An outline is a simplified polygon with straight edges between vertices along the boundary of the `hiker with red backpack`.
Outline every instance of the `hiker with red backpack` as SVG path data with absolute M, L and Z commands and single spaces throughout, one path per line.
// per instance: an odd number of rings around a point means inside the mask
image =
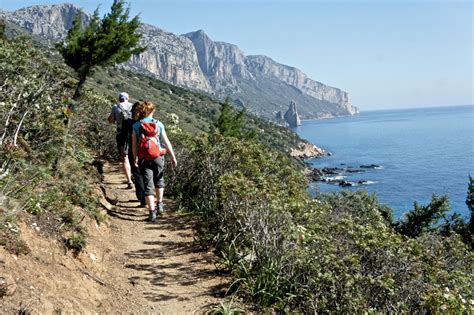
M 143 177 L 143 181 L 145 188 L 145 197 L 149 214 L 149 220 L 154 223 L 157 217 L 157 213 L 162 213 L 164 209 L 163 201 L 164 185 L 163 170 L 164 172 L 164 155 L 168 153 L 171 155 L 173 168 L 177 166 L 177 161 L 171 144 L 167 136 L 164 125 L 159 121 L 154 119 L 155 105 L 149 101 L 144 101 L 138 105 L 135 114 L 135 119 L 139 120 L 133 126 L 132 147 L 135 166 L 139 167 L 141 173 Z M 157 203 L 155 207 L 155 192 L 157 196 Z
M 135 102 L 132 107 L 131 111 L 132 117 L 124 121 L 122 125 L 122 131 L 126 140 L 125 143 L 125 152 L 127 152 L 127 156 L 131 167 L 131 172 L 135 186 L 135 191 L 137 199 L 140 203 L 139 207 L 146 207 L 146 202 L 144 193 L 145 189 L 143 182 L 143 177 L 138 167 L 135 166 L 133 155 L 132 141 L 133 131 L 133 125 L 138 121 L 134 119 L 134 114 L 141 102 Z
M 131 110 L 132 104 L 128 102 L 130 96 L 125 92 L 121 92 L 119 95 L 119 103 L 112 106 L 111 112 L 108 118 L 108 122 L 111 124 L 116 124 L 116 137 L 117 147 L 119 159 L 122 163 L 124 172 L 126 176 L 127 182 L 127 189 L 133 189 L 133 184 L 131 174 L 131 168 L 127 154 L 125 150 L 126 137 L 124 135 L 122 126 L 124 122 L 131 117 Z

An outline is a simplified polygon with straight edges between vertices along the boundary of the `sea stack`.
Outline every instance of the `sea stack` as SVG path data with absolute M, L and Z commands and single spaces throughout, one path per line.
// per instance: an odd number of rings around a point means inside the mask
M 284 116 L 286 122 L 288 123 L 289 127 L 296 127 L 301 125 L 301 123 L 296 107 L 296 103 L 292 100 L 290 103 L 289 109 L 287 111 Z
M 275 116 L 275 122 L 279 125 L 283 126 L 287 126 L 287 124 L 285 120 L 284 115 L 282 111 L 278 111 Z

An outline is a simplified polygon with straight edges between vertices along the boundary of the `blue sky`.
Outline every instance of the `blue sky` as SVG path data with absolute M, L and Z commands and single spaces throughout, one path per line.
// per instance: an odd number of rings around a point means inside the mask
M 265 54 L 279 62 L 300 68 L 313 79 L 349 92 L 353 104 L 364 110 L 396 108 L 441 106 L 473 104 L 473 1 L 359 1 L 221 0 L 176 0 L 172 1 L 154 0 L 133 0 L 131 4 L 132 14 L 140 14 L 142 21 L 178 34 L 203 29 L 212 39 L 236 44 L 247 54 Z M 0 8 L 11 10 L 30 5 L 60 3 L 56 1 L 0 0 Z M 101 3 L 100 11 L 103 15 L 110 7 L 111 1 L 82 1 L 68 0 L 91 12 Z

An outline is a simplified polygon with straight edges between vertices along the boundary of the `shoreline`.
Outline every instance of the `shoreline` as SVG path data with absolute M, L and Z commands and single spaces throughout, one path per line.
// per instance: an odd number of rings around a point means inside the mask
M 331 153 L 305 140 L 301 142 L 300 142 L 296 148 L 290 148 L 290 156 L 296 159 L 304 162 L 312 158 L 317 158 L 325 156 L 329 156 L 332 155 Z
M 359 115 L 360 113 L 356 115 L 351 115 L 335 116 L 331 116 L 318 118 L 304 119 L 300 119 L 301 122 L 314 121 L 319 121 L 332 119 L 343 118 L 349 118 L 354 117 Z

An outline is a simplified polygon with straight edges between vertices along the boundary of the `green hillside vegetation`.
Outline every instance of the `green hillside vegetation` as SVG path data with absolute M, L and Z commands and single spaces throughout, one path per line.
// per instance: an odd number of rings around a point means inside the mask
M 133 100 L 149 99 L 155 102 L 158 106 L 156 115 L 166 124 L 172 122 L 170 113 L 176 114 L 179 118 L 179 127 L 186 132 L 203 135 L 212 131 L 220 114 L 222 103 L 211 96 L 172 85 L 145 75 L 136 73 L 118 68 L 110 68 L 98 70 L 86 85 L 109 97 L 111 102 L 115 101 L 119 91 L 127 91 Z M 303 141 L 296 133 L 287 128 L 279 126 L 246 112 L 246 130 L 255 132 L 258 142 L 286 153 Z
M 108 99 L 110 103 L 117 102 L 117 97 L 120 92 L 125 91 L 130 95 L 131 101 L 149 99 L 158 105 L 156 116 L 166 124 L 175 120 L 169 114 L 175 113 L 179 118 L 179 126 L 183 131 L 203 135 L 212 130 L 219 116 L 223 102 L 210 95 L 176 86 L 149 76 L 117 67 L 99 68 L 94 71 L 92 78 L 85 82 L 85 86 L 96 91 Z M 286 153 L 290 153 L 290 148 L 296 148 L 300 142 L 307 142 L 289 129 L 276 125 L 269 120 L 263 119 L 246 112 L 246 130 L 256 132 L 258 142 Z M 33 38 L 32 45 L 38 48 L 51 60 L 59 64 L 63 62 L 58 52 L 50 48 L 55 44 L 40 37 L 31 35 L 21 28 L 11 23 L 6 22 L 6 37 L 11 38 L 26 36 Z M 300 162 L 294 161 L 297 165 L 302 166 Z M 73 78 L 73 72 L 67 69 Z
M 104 119 L 96 119 L 107 115 L 109 103 L 104 97 L 88 91 L 82 100 L 74 117 L 65 109 L 72 95 L 75 82 L 65 68 L 52 61 L 41 51 L 33 47 L 32 42 L 16 37 L 13 41 L 3 40 L 0 47 L 0 66 L 2 70 L 0 78 L 0 124 L 1 197 L 0 206 L 2 213 L 0 224 L 0 243 L 15 254 L 27 253 L 28 249 L 21 240 L 18 227 L 18 220 L 26 213 L 38 216 L 43 231 L 63 241 L 65 245 L 75 251 L 80 251 L 86 244 L 87 233 L 80 223 L 86 214 L 101 223 L 105 215 L 100 210 L 98 199 L 100 176 L 93 164 L 97 156 L 106 156 L 113 143 Z M 71 117 L 70 127 L 73 132 L 67 133 L 66 122 Z
M 183 135 L 175 140 L 180 163 L 171 180 L 171 189 L 178 203 L 198 216 L 197 230 L 204 245 L 213 247 L 221 258 L 222 269 L 231 271 L 234 281 L 230 286 L 230 291 L 240 294 L 264 309 L 271 309 L 286 313 L 356 313 L 363 312 L 428 313 L 445 311 L 450 313 L 467 312 L 473 308 L 472 274 L 473 254 L 457 233 L 445 234 L 442 227 L 436 225 L 426 213 L 443 213 L 446 207 L 445 198 L 433 197 L 433 204 L 415 207 L 415 212 L 407 221 L 393 222 L 390 208 L 380 205 L 376 197 L 364 191 L 350 192 L 345 191 L 313 200 L 306 192 L 306 182 L 301 173 L 290 165 L 287 157 L 275 151 L 266 150 L 256 143 L 241 141 L 235 138 L 217 137 L 208 141 Z M 408 225 L 418 221 L 423 227 L 422 232 L 415 237 L 410 238 L 397 231 L 395 227 Z
M 223 270 L 231 274 L 229 292 L 240 296 L 262 310 L 286 313 L 386 313 L 468 313 L 473 311 L 474 301 L 472 270 L 474 255 L 455 228 L 461 225 L 439 224 L 431 219 L 446 212 L 446 199 L 434 196 L 433 203 L 425 206 L 415 205 L 414 213 L 403 221 L 395 222 L 388 207 L 380 205 L 376 197 L 364 191 L 339 193 L 314 199 L 307 192 L 307 181 L 285 152 L 301 140 L 292 132 L 247 115 L 243 132 L 221 132 L 226 128 L 241 128 L 240 123 L 233 126 L 218 124 L 222 105 L 210 97 L 116 68 L 99 70 L 88 82 L 73 114 L 67 110 L 77 82 L 70 69 L 58 62 L 58 57 L 34 47 L 29 40 L 2 40 L 0 47 L 0 212 L 0 244 L 16 255 L 27 254 L 29 250 L 22 240 L 19 222 L 35 218 L 44 234 L 62 241 L 65 247 L 77 253 L 87 245 L 87 230 L 80 224 L 86 215 L 100 223 L 107 218 L 100 206 L 100 159 L 111 158 L 115 149 L 113 129 L 105 120 L 119 91 L 127 91 L 134 99 L 147 98 L 158 104 L 158 116 L 166 123 L 178 160 L 178 168 L 168 174 L 168 191 L 182 208 L 195 215 L 197 235 L 204 245 L 215 250 Z M 247 131 L 256 132 L 256 138 L 244 139 Z

